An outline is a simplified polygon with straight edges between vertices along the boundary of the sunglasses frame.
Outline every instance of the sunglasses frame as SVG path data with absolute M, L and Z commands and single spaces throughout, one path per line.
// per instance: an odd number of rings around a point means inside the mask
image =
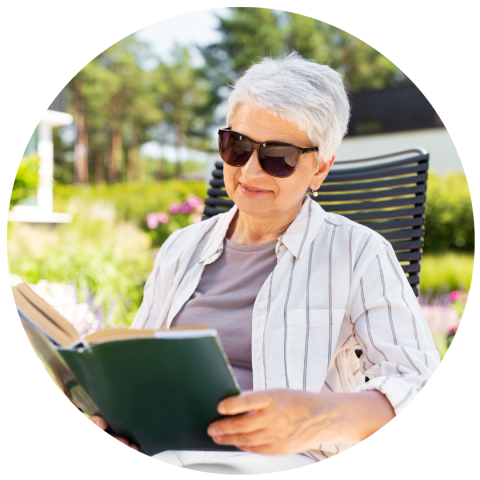
M 275 141 L 261 142 L 256 142 L 247 136 L 238 132 L 234 131 L 227 127 L 228 128 L 219 129 L 218 134 L 218 140 L 219 152 L 222 159 L 226 164 L 232 166 L 226 162 L 221 153 L 221 149 L 220 138 L 222 133 L 233 133 L 240 135 L 240 139 L 245 139 L 251 142 L 252 146 L 252 150 L 249 156 L 245 162 L 241 165 L 234 167 L 239 168 L 245 165 L 250 159 L 252 155 L 254 150 L 256 150 L 259 163 L 263 171 L 267 174 L 274 177 L 279 178 L 287 178 L 292 175 L 295 171 L 298 164 L 298 161 L 301 154 L 313 152 L 318 151 L 318 147 L 303 148 L 298 146 L 282 142 Z M 260 158 L 260 153 L 259 151 L 260 147 L 265 147 L 270 146 L 280 146 L 284 147 L 286 146 L 295 148 L 299 153 L 294 169 L 288 175 L 284 176 L 279 176 L 273 175 L 265 170 L 263 162 Z

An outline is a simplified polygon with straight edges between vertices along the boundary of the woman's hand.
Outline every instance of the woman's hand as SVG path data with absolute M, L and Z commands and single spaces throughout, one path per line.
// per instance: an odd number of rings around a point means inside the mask
M 320 395 L 302 391 L 279 389 L 263 391 L 248 391 L 226 399 L 219 403 L 218 412 L 224 415 L 239 415 L 231 418 L 225 418 L 212 423 L 207 431 L 216 444 L 234 445 L 242 450 L 269 455 L 277 455 L 299 453 L 319 445 L 321 432 L 328 423 L 330 402 L 320 402 Z
M 109 427 L 107 423 L 103 417 L 96 415 L 94 415 L 89 417 L 91 421 L 103 430 L 105 430 Z M 114 438 L 118 440 L 122 443 L 128 446 L 133 449 L 138 451 L 138 447 L 134 444 L 131 443 L 126 439 L 122 437 L 111 435 Z
M 215 443 L 236 446 L 241 450 L 270 455 L 282 455 L 298 453 L 314 448 L 323 443 L 354 443 L 364 439 L 389 421 L 394 415 L 393 409 L 387 399 L 380 392 L 365 392 L 344 394 L 336 393 L 314 393 L 297 390 L 277 389 L 262 391 L 249 391 L 226 399 L 218 404 L 218 413 L 225 415 L 238 415 L 231 418 L 225 418 L 212 423 L 207 431 Z

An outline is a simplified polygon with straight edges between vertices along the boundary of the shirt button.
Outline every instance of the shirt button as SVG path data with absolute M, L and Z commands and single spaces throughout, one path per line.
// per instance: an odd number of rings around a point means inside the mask
M 261 310 L 263 310 L 265 307 L 266 306 L 262 303 L 258 305 L 258 309 Z

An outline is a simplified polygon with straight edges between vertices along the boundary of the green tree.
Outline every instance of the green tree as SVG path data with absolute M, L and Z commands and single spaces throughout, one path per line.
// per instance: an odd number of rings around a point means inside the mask
M 278 55 L 285 48 L 284 37 L 278 14 L 274 10 L 261 8 L 241 7 L 231 7 L 231 17 L 225 18 L 217 15 L 219 25 L 217 29 L 222 37 L 220 41 L 203 47 L 198 47 L 205 61 L 205 72 L 212 84 L 212 93 L 210 97 L 210 108 L 214 108 L 220 104 L 230 90 L 227 85 L 231 85 L 250 66 L 266 55 Z
M 335 44 L 335 35 L 333 35 L 334 28 L 328 24 L 320 22 L 313 18 L 296 14 L 284 12 L 282 16 L 284 27 L 283 31 L 284 39 L 284 45 L 283 50 L 293 51 L 294 50 L 298 51 L 304 58 L 313 59 L 321 63 L 328 63 L 333 61 L 332 56 L 337 48 Z
M 191 57 L 188 48 L 175 45 L 172 53 L 173 61 L 169 64 L 161 61 L 154 72 L 154 85 L 157 95 L 157 105 L 162 110 L 164 118 L 164 130 L 159 140 L 165 142 L 172 142 L 178 151 L 182 147 L 196 149 L 207 150 L 211 148 L 211 139 L 208 129 L 213 122 L 212 99 L 212 91 L 211 84 L 205 73 L 204 69 L 192 66 Z M 176 177 L 179 178 L 181 174 L 181 163 L 179 157 L 176 163 Z
M 312 59 L 324 64 L 329 64 L 343 75 L 345 85 L 350 92 L 367 89 L 379 89 L 409 81 L 397 67 L 377 51 L 357 38 L 335 27 L 312 18 L 288 12 L 258 8 L 233 7 L 228 18 L 218 17 L 219 23 L 218 30 L 221 35 L 220 41 L 199 48 L 205 60 L 207 72 L 217 95 L 212 97 L 212 108 L 219 104 L 229 91 L 224 87 L 243 74 L 248 67 L 265 55 L 276 56 L 295 50 L 305 58 Z
M 147 58 L 153 56 L 150 51 L 148 45 L 131 36 L 122 40 L 103 52 L 85 67 L 71 82 L 73 101 L 73 111 L 77 132 L 75 160 L 81 171 L 85 172 L 85 162 L 80 155 L 85 151 L 95 168 L 94 176 L 96 183 L 103 183 L 106 176 L 110 182 L 119 182 L 123 177 L 130 181 L 138 181 L 141 175 L 140 160 L 138 152 L 141 145 L 150 139 L 148 130 L 162 119 L 162 113 L 156 104 L 151 72 L 142 68 L 141 63 Z M 85 174 L 80 178 L 85 179 Z

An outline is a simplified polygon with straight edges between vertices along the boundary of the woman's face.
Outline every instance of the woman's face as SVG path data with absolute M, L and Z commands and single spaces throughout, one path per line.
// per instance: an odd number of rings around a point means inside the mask
M 317 161 L 317 151 L 300 155 L 296 169 L 291 176 L 284 178 L 273 177 L 264 172 L 259 163 L 256 149 L 253 154 L 245 165 L 241 167 L 234 167 L 224 164 L 224 177 L 225 185 L 228 195 L 235 203 L 240 211 L 248 215 L 259 217 L 270 217 L 283 214 L 288 214 L 289 210 L 294 211 L 299 209 L 308 187 L 314 189 L 319 187 L 326 176 L 333 162 L 335 157 L 326 161 Z M 249 105 L 243 105 L 238 108 L 233 120 L 232 130 L 241 133 L 257 142 L 277 141 L 287 143 L 304 148 L 312 147 L 305 133 L 300 130 L 294 125 L 255 106 Z

